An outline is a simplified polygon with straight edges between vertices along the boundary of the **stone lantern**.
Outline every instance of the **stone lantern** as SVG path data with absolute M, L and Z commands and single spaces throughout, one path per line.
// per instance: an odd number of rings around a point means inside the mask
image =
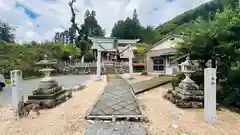
M 198 85 L 190 78 L 191 76 L 194 72 L 192 63 L 190 60 L 189 56 L 188 56 L 185 61 L 180 64 L 178 65 L 180 65 L 185 76 L 185 77 L 173 91 L 165 96 L 179 107 L 184 108 L 202 108 L 203 106 L 204 95 L 203 90 L 200 90 Z
M 182 82 L 189 83 L 194 83 L 194 81 L 190 79 L 191 76 L 195 71 L 192 70 L 192 66 L 193 66 L 190 60 L 189 56 L 188 56 L 185 61 L 180 64 L 179 64 L 182 68 L 183 71 L 182 72 L 184 73 L 185 77 L 184 81 L 183 79 Z
M 40 82 L 37 89 L 32 91 L 34 92 L 30 96 L 29 94 L 27 103 L 34 103 L 39 104 L 41 108 L 51 108 L 63 102 L 67 99 L 67 91 L 63 89 L 62 88 L 57 82 L 57 81 L 50 77 L 50 73 L 55 69 L 50 68 L 51 64 L 52 65 L 58 64 L 56 63 L 50 60 L 49 60 L 47 55 L 44 55 L 44 59 L 36 63 L 37 65 L 44 66 L 44 68 L 40 70 L 38 70 L 42 72 L 46 75 L 44 77 Z

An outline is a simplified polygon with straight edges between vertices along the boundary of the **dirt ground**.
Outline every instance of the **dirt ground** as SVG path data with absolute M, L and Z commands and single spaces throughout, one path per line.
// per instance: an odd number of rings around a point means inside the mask
M 106 84 L 106 80 L 105 76 L 102 77 L 103 81 L 94 81 L 94 77 L 92 76 L 90 81 L 86 83 L 87 88 L 81 91 L 73 92 L 73 98 L 60 105 L 55 108 L 46 110 L 41 110 L 40 113 L 41 113 L 38 117 L 34 112 L 27 117 L 19 120 L 14 120 L 12 111 L 10 106 L 8 107 L 1 108 L 0 117 L 0 134 L 3 135 L 83 135 L 84 129 L 86 122 L 84 118 L 86 112 L 92 105 L 98 97 Z
M 148 117 L 149 121 L 146 125 L 150 134 L 151 135 L 186 135 L 184 134 L 191 135 L 240 135 L 240 114 L 235 113 L 230 111 L 226 109 L 220 110 L 222 111 L 217 111 L 217 121 L 216 125 L 212 126 L 207 124 L 204 120 L 203 109 L 182 109 L 178 108 L 173 104 L 167 100 L 163 99 L 163 95 L 170 87 L 170 85 L 164 85 L 166 86 L 159 87 L 147 92 L 141 94 L 136 96 L 144 110 L 145 115 Z
M 213 126 L 209 125 L 204 121 L 203 114 L 203 109 L 189 109 L 185 110 L 177 108 L 175 105 L 163 98 L 163 95 L 171 85 L 166 85 L 151 90 L 147 92 L 137 95 L 137 98 L 145 114 L 149 120 L 145 125 L 150 135 L 220 135 L 240 135 L 240 115 L 229 111 L 225 109 L 217 112 L 217 123 Z M 86 122 L 84 118 L 87 111 L 97 99 L 106 84 L 106 77 L 103 75 L 103 81 L 94 81 L 94 76 L 92 76 L 91 80 L 86 83 L 87 88 L 81 91 L 73 92 L 73 98 L 55 108 L 47 110 L 41 110 L 41 115 L 37 116 L 33 113 L 28 117 L 19 120 L 15 120 L 12 118 L 13 114 L 10 106 L 0 108 L 0 134 L 3 135 L 83 135 L 84 129 Z M 135 78 L 134 82 L 138 81 L 145 80 L 144 76 L 135 75 Z

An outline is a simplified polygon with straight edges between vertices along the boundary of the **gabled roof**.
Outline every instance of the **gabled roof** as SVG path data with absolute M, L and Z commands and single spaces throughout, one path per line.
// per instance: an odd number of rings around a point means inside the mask
M 115 42 L 113 41 L 117 39 L 113 38 L 101 37 L 88 37 L 88 39 L 89 39 L 93 42 L 101 42 L 108 43 L 112 43 Z
M 118 43 L 129 44 L 134 44 L 138 42 L 139 41 L 141 40 L 139 39 L 117 39 Z
M 121 50 L 119 50 L 119 53 L 123 53 L 125 51 L 130 47 L 132 47 L 132 50 L 136 50 L 136 46 L 133 44 L 129 44 L 126 46 L 122 48 L 121 47 L 117 47 L 117 49 L 109 50 L 105 49 L 102 45 L 99 44 L 98 46 L 105 51 L 117 51 L 118 48 L 121 48 Z
M 149 46 L 150 47 L 145 48 L 144 52 L 146 53 L 147 52 L 151 49 L 155 47 L 161 43 L 169 39 L 175 37 L 173 38 L 180 37 L 180 38 L 187 37 L 185 35 L 173 34 L 169 35 L 168 35 L 159 41 L 154 44 Z
M 114 37 L 108 37 L 98 36 L 94 36 L 90 37 L 89 35 L 88 39 L 89 38 L 102 39 L 117 39 Z
M 117 39 L 114 37 L 99 37 L 96 36 L 92 37 L 88 37 L 89 39 L 93 41 L 104 42 L 113 42 L 115 39 L 117 42 L 118 43 L 133 44 L 138 42 L 139 41 L 141 40 L 139 39 Z
M 170 64 L 175 63 L 175 62 L 184 58 L 188 56 L 190 54 L 186 54 L 184 55 L 183 55 L 171 61 Z
M 127 49 L 131 46 L 127 46 L 125 47 L 118 47 L 119 52 L 123 52 L 120 54 L 120 58 L 129 58 L 130 54 L 131 56 L 132 54 L 134 59 L 134 55 L 133 51 L 131 52 L 125 49 Z M 132 46 L 132 50 L 135 50 L 136 49 L 135 46 Z

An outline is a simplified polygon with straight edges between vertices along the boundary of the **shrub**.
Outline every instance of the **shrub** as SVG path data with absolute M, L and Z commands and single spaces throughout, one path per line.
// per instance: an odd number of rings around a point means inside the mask
M 234 69 L 230 70 L 229 75 L 227 79 L 228 80 L 226 80 L 221 84 L 224 86 L 222 91 L 219 94 L 219 100 L 223 103 L 227 105 L 231 105 L 236 107 L 240 107 L 240 82 L 239 84 L 240 76 L 240 65 L 239 67 Z
M 5 84 L 11 84 L 11 80 L 7 79 L 5 80 Z
M 195 80 L 195 83 L 199 86 L 204 86 L 204 72 L 202 71 L 197 71 L 193 74 L 192 74 L 191 78 L 194 82 Z M 205 89 L 202 87 L 200 87 L 200 89 Z
M 84 57 L 84 61 L 87 62 L 92 62 L 94 59 L 93 53 L 90 51 L 89 52 L 88 51 Z
M 57 59 L 58 61 L 67 60 L 69 55 L 70 55 L 74 58 L 78 57 L 80 54 L 80 50 L 73 45 L 67 44 L 69 45 L 65 45 L 58 43 L 52 43 L 48 42 L 40 44 L 35 44 L 27 43 L 23 45 L 14 43 L 4 43 L 0 41 L 0 70 L 0 74 L 4 74 L 5 78 L 10 78 L 10 71 L 15 69 L 22 70 L 24 79 L 25 78 L 32 77 L 37 77 L 43 75 L 37 70 L 41 67 L 36 67 L 35 63 L 43 59 L 44 54 L 47 54 L 50 60 Z M 58 72 L 57 68 L 53 68 L 56 69 L 53 73 Z
M 178 73 L 177 75 L 173 77 L 171 81 L 173 89 L 175 89 L 176 85 L 177 87 L 178 85 L 181 81 L 182 80 L 184 79 L 185 75 L 182 73 Z

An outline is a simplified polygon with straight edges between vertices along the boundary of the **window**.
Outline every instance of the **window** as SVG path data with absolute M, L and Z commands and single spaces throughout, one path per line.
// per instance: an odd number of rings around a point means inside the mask
M 156 71 L 163 71 L 164 69 L 164 59 L 162 58 L 153 58 L 153 70 Z

